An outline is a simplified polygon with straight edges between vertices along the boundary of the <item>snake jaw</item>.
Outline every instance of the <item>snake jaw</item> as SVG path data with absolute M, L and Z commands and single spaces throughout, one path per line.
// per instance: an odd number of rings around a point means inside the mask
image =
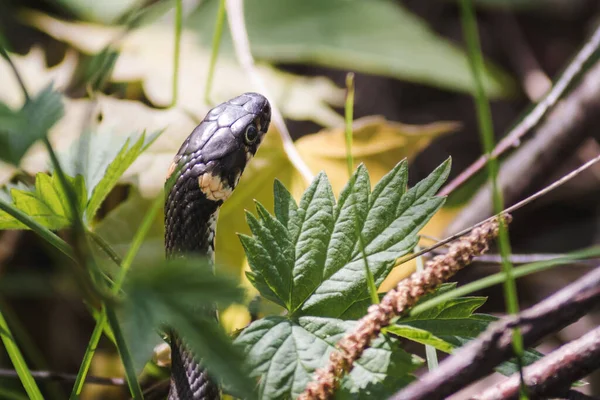
M 228 199 L 232 193 L 234 188 L 226 181 L 222 180 L 221 176 L 217 175 L 208 172 L 203 174 L 198 177 L 198 182 L 200 189 L 205 195 L 209 200 L 216 201 L 224 201 Z M 239 174 L 238 176 L 235 181 L 239 180 Z

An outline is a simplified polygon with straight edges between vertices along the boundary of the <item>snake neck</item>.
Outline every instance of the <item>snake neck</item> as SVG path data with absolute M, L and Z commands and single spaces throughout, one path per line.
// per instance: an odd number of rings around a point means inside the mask
M 214 245 L 218 212 L 222 201 L 209 200 L 197 185 L 182 183 L 168 193 L 165 206 L 165 246 L 167 258 L 182 257 L 186 255 L 194 254 L 207 256 L 210 262 L 214 262 Z M 182 339 L 173 331 L 171 337 L 172 371 L 168 400 L 211 400 L 220 398 L 220 392 L 217 384 L 208 376 L 207 372 Z
M 197 185 L 190 184 L 193 180 L 186 185 L 178 186 L 168 194 L 165 206 L 165 246 L 167 258 L 171 258 L 190 254 L 205 255 L 212 261 L 214 260 L 214 244 L 219 207 L 223 201 L 209 200 Z

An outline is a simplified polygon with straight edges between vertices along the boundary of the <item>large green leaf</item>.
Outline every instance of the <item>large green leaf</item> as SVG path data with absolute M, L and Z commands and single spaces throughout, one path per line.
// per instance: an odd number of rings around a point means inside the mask
M 20 110 L 14 111 L 0 102 L 0 160 L 8 162 L 14 165 L 18 166 L 21 159 L 33 143 L 45 137 L 52 126 L 62 118 L 64 111 L 61 95 L 57 92 L 53 90 L 52 85 L 49 85 L 35 97 L 28 99 Z
M 378 183 L 371 194 L 368 173 L 362 164 L 341 193 L 336 203 L 327 177 L 323 173 L 318 175 L 302 197 L 299 206 L 281 184 L 275 183 L 275 218 L 258 204 L 258 219 L 248 213 L 248 221 L 254 237 L 241 235 L 251 269 L 248 277 L 264 296 L 287 308 L 292 315 L 309 315 L 338 318 L 356 303 L 368 298 L 364 261 L 358 244 L 357 229 L 362 235 L 369 267 L 378 285 L 386 278 L 397 258 L 411 251 L 417 240 L 417 233 L 441 206 L 445 199 L 433 196 L 448 176 L 450 165 L 449 160 L 435 170 L 431 175 L 406 192 L 407 172 L 406 162 L 401 162 Z
M 472 91 L 473 81 L 469 68 L 466 54 L 451 42 L 437 35 L 418 17 L 409 12 L 397 2 L 385 0 L 246 0 L 244 4 L 246 23 L 253 54 L 258 58 L 275 62 L 314 63 L 318 65 L 387 76 L 462 91 Z M 210 46 L 218 1 L 203 2 L 187 21 L 187 27 L 200 31 L 200 37 L 206 45 Z M 488 96 L 494 97 L 507 94 L 514 90 L 515 85 L 509 77 L 497 67 L 487 63 L 484 83 Z M 229 30 L 225 28 L 224 47 L 230 44 Z
M 295 321 L 282 317 L 270 317 L 254 322 L 239 335 L 235 342 L 247 355 L 247 362 L 253 376 L 260 377 L 259 392 L 260 399 L 286 399 L 298 397 L 312 377 L 315 370 L 325 364 L 337 341 L 348 331 L 354 327 L 355 322 L 328 318 L 302 317 Z M 342 391 L 356 395 L 360 391 L 369 394 L 368 390 L 379 389 L 378 394 L 389 395 L 412 380 L 412 372 L 421 364 L 419 359 L 408 354 L 399 348 L 396 341 L 383 337 L 374 341 L 372 345 L 354 365 L 353 370 L 342 380 Z M 388 389 L 385 394 L 381 393 L 382 388 Z
M 37 222 L 49 229 L 56 230 L 69 226 L 72 220 L 71 210 L 66 195 L 60 182 L 56 174 L 51 176 L 44 173 L 37 173 L 34 188 L 27 188 L 20 185 L 9 190 L 15 207 L 27 214 Z M 66 177 L 74 190 L 77 199 L 79 203 L 79 209 L 84 209 L 87 199 L 86 189 L 84 179 L 79 174 L 76 178 Z M 27 229 L 27 227 L 5 212 L 0 212 L 0 229 Z
M 124 332 L 128 345 L 138 371 L 150 357 L 157 338 L 155 330 L 166 325 L 173 328 L 186 339 L 186 343 L 194 352 L 202 357 L 203 362 L 212 374 L 222 379 L 237 393 L 251 393 L 254 385 L 245 372 L 241 353 L 233 347 L 231 341 L 214 320 L 207 318 L 205 313 L 197 311 L 215 304 L 226 305 L 243 300 L 243 292 L 234 280 L 221 276 L 215 276 L 209 263 L 203 259 L 181 259 L 139 265 L 129 273 L 123 289 L 126 294 L 121 311 Z

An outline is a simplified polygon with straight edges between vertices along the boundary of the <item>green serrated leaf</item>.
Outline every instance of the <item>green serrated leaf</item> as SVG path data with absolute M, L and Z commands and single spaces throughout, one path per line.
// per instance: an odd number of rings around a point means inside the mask
M 298 205 L 293 197 L 280 180 L 276 179 L 274 182 L 274 212 L 276 217 L 282 225 L 289 230 L 290 228 L 289 221 L 294 219 L 298 209 Z
M 314 291 L 323 278 L 323 272 L 327 250 L 334 224 L 333 213 L 335 202 L 331 186 L 325 174 L 320 172 L 302 196 L 297 212 L 289 222 L 290 239 L 295 247 L 295 262 L 293 272 L 293 287 L 290 311 L 294 311 L 299 308 Z
M 286 308 L 290 308 L 290 302 L 292 283 L 292 277 L 291 273 L 294 265 L 294 253 L 293 245 L 288 236 L 288 232 L 282 224 L 275 218 L 271 216 L 268 212 L 258 201 L 256 204 L 260 220 L 258 220 L 251 214 L 247 212 L 247 220 L 250 228 L 259 244 L 262 251 L 266 250 L 268 254 L 264 254 L 263 257 L 267 257 L 269 261 L 264 260 L 259 262 L 255 260 L 255 265 L 262 264 L 269 269 L 262 274 L 271 289 L 285 304 Z M 268 261 L 272 264 L 263 264 Z
M 417 234 L 444 202 L 443 198 L 432 196 L 446 179 L 449 171 L 449 162 L 444 163 L 413 188 L 406 192 L 407 170 L 405 162 L 401 162 L 376 185 L 368 202 L 369 206 L 363 203 L 362 208 L 368 207 L 367 216 L 363 223 L 359 222 L 369 266 L 377 285 L 380 285 L 391 270 L 397 258 L 411 251 L 418 239 Z M 355 241 L 351 256 L 342 268 L 323 278 L 322 282 L 302 306 L 301 314 L 338 317 L 354 304 L 369 297 L 361 251 L 357 240 Z M 348 230 L 347 235 L 353 235 Z M 357 205 L 358 210 L 362 206 Z
M 315 370 L 325 364 L 336 343 L 346 332 L 354 327 L 355 322 L 327 318 L 309 317 L 301 317 L 296 322 L 283 317 L 268 317 L 254 322 L 239 335 L 235 342 L 247 355 L 247 364 L 253 376 L 260 377 L 259 394 L 260 399 L 281 399 L 296 398 L 305 388 Z M 342 390 L 349 393 L 357 393 L 368 388 L 372 390 L 385 388 L 389 395 L 412 380 L 412 372 L 420 365 L 419 360 L 398 348 L 395 340 L 383 337 L 374 341 L 354 367 L 350 374 L 342 380 Z
M 247 219 L 254 237 L 240 236 L 252 271 L 248 278 L 266 298 L 278 297 L 277 303 L 286 307 L 292 316 L 309 315 L 338 318 L 349 310 L 360 310 L 368 297 L 364 263 L 358 242 L 357 227 L 363 236 L 368 264 L 377 284 L 381 284 L 392 268 L 396 259 L 411 251 L 418 239 L 417 233 L 441 206 L 445 199 L 433 196 L 448 176 L 450 165 L 449 159 L 412 189 L 406 192 L 407 174 L 406 161 L 401 162 L 379 182 L 371 194 L 368 171 L 362 164 L 343 189 L 336 205 L 329 182 L 323 172 L 317 176 L 303 195 L 298 206 L 281 183 L 275 182 L 275 219 L 261 205 L 257 206 L 260 220 L 249 214 Z M 290 287 L 286 285 L 290 269 L 293 277 Z
M 61 119 L 64 113 L 64 107 L 62 101 L 62 97 L 58 92 L 54 91 L 52 85 L 49 85 L 35 97 L 28 99 L 22 108 L 17 111 L 13 111 L 3 104 L 0 104 L 0 159 L 14 165 L 18 166 L 21 159 L 33 143 L 46 137 L 49 130 L 53 125 Z
M 37 173 L 34 188 L 14 188 L 9 191 L 15 207 L 23 212 L 45 227 L 53 230 L 57 230 L 69 226 L 73 217 L 68 202 L 67 198 L 57 176 L 43 173 Z M 80 207 L 82 210 L 87 198 L 85 184 L 83 177 L 79 175 L 75 178 L 67 177 L 69 183 L 73 189 Z M 25 225 L 6 213 L 0 211 L 0 229 L 28 229 Z

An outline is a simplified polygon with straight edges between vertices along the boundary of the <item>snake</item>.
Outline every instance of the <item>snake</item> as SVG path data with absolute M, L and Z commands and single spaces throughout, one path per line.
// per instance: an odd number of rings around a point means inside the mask
M 217 218 L 221 206 L 232 194 L 249 162 L 256 153 L 270 125 L 271 108 L 267 99 L 259 93 L 245 93 L 211 109 L 200 123 L 184 141 L 169 168 L 165 185 L 165 243 L 166 257 L 171 259 L 193 254 L 207 257 L 214 268 L 215 241 Z M 201 355 L 192 353 L 184 337 L 171 330 L 170 336 L 171 350 L 171 374 L 168 400 L 200 400 L 217 399 L 221 397 L 219 385 L 203 365 Z M 212 314 L 216 319 L 216 308 L 212 306 L 198 312 Z

